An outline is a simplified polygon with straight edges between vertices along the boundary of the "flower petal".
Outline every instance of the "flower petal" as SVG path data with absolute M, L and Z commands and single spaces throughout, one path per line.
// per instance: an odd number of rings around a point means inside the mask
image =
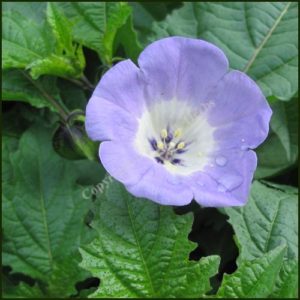
M 245 152 L 240 151 L 239 154 L 235 151 L 231 152 L 231 156 L 227 155 L 227 161 L 225 166 L 214 165 L 213 167 L 208 166 L 204 173 L 200 172 L 194 175 L 189 179 L 194 195 L 195 199 L 200 205 L 208 207 L 242 206 L 246 203 L 249 195 L 249 191 L 254 172 L 257 164 L 257 159 L 254 151 L 249 150 Z
M 269 123 L 272 112 L 265 98 L 256 83 L 244 73 L 237 71 L 232 71 L 225 75 L 208 97 L 216 104 L 209 110 L 208 120 L 211 125 L 217 127 L 214 136 L 218 144 L 220 149 L 226 149 L 236 147 L 241 147 L 245 150 L 248 148 L 255 148 L 264 141 L 268 134 L 269 128 Z
M 175 176 L 167 171 L 162 165 L 155 163 L 143 176 L 140 181 L 133 185 L 126 186 L 127 190 L 131 193 L 137 197 L 141 197 L 146 198 L 163 205 L 171 205 L 180 206 L 185 205 L 191 202 L 193 198 L 193 194 L 191 190 L 188 185 L 183 182 L 183 177 L 179 176 Z
M 144 156 L 139 155 L 134 149 L 128 145 L 117 142 L 107 141 L 100 144 L 99 155 L 102 163 L 104 167 L 112 177 L 126 185 L 133 184 L 137 183 L 144 175 L 153 164 L 152 160 Z
M 137 129 L 138 125 L 137 120 L 130 115 L 129 113 L 113 103 L 106 100 L 95 95 L 93 95 L 91 99 L 90 99 L 86 108 L 86 120 L 85 125 L 86 131 L 89 136 L 92 140 L 98 141 L 111 140 L 127 140 L 129 137 L 134 135 Z
M 101 79 L 95 90 L 93 95 L 98 97 L 103 98 L 111 102 L 127 111 L 127 112 L 136 116 L 140 116 L 143 110 L 145 104 L 143 94 L 143 87 L 144 85 L 140 78 L 140 69 L 130 60 L 128 59 L 118 63 L 106 72 Z
M 210 90 L 228 70 L 228 60 L 222 51 L 214 45 L 204 41 L 195 39 L 179 37 L 170 37 L 155 42 L 149 45 L 141 54 L 138 60 L 138 63 L 143 73 L 143 78 L 147 84 L 146 93 L 149 102 L 156 101 L 162 98 L 165 100 L 175 98 L 185 101 L 191 100 L 197 103 L 205 99 L 207 94 Z

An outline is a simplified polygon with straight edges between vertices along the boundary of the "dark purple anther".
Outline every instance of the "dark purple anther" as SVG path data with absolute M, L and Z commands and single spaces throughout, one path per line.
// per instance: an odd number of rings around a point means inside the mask
M 181 154 L 186 152 L 186 149 L 177 149 L 176 152 L 177 154 Z
M 170 143 L 170 142 L 173 138 L 172 132 L 171 134 L 169 131 L 168 135 L 165 140 L 167 142 L 165 143 Z
M 164 164 L 164 161 L 159 157 L 155 157 L 155 160 L 159 163 Z
M 179 159 L 174 159 L 170 162 L 173 164 L 180 164 L 181 162 L 181 160 Z
M 152 149 L 156 151 L 158 148 L 157 147 L 157 143 L 155 139 L 153 138 L 154 139 L 149 139 L 149 141 L 151 145 Z

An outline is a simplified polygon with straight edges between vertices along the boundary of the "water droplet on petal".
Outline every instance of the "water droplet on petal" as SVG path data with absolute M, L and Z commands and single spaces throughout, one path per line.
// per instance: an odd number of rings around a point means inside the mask
M 244 179 L 240 176 L 235 174 L 226 174 L 217 181 L 223 186 L 229 191 L 230 191 L 236 188 L 242 184 L 243 180 Z
M 241 139 L 242 142 L 245 142 L 245 139 Z
M 215 161 L 218 166 L 225 166 L 227 162 L 227 159 L 223 156 L 220 156 L 216 157 Z

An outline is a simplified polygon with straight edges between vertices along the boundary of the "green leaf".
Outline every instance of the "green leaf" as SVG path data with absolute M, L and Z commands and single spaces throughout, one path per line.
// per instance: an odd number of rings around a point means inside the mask
M 90 200 L 83 196 L 84 187 L 75 184 L 79 176 L 77 167 L 56 155 L 51 146 L 50 138 L 52 130 L 46 129 L 40 124 L 38 124 L 24 133 L 20 140 L 18 150 L 9 156 L 13 179 L 8 183 L 3 183 L 3 230 L 4 234 L 3 253 L 3 264 L 11 266 L 14 272 L 20 272 L 47 283 L 47 295 L 60 297 L 69 296 L 74 293 L 76 281 L 85 279 L 89 274 L 76 267 L 79 259 L 78 247 L 91 240 L 93 233 L 84 223 L 84 219 L 90 207 Z
M 295 276 L 293 266 L 298 263 L 298 192 L 296 188 L 264 182 L 260 184 L 257 180 L 252 186 L 250 198 L 246 206 L 239 208 L 224 208 L 225 212 L 229 217 L 229 221 L 232 225 L 236 234 L 236 239 L 241 251 L 238 260 L 239 269 L 245 261 L 252 261 L 261 257 L 270 251 L 283 244 L 287 244 L 287 251 L 284 258 L 279 275 L 276 280 L 276 285 L 274 291 L 274 295 L 288 294 L 286 286 L 294 289 L 289 291 L 289 293 L 295 295 L 297 287 L 297 276 Z
M 183 7 L 175 11 L 163 21 L 153 23 L 152 33 L 147 40 L 151 41 L 171 35 L 178 35 L 203 39 L 213 43 L 222 49 L 229 59 L 231 68 L 244 71 L 258 83 L 266 96 L 274 96 L 282 100 L 289 100 L 298 90 L 298 17 L 298 4 L 291 2 L 265 2 L 261 3 L 251 2 L 218 3 L 208 2 L 196 2 L 194 3 L 185 3 Z
M 83 196 L 91 198 L 89 197 L 98 192 L 97 187 L 100 188 L 104 183 L 103 181 L 106 174 L 106 172 L 104 168 L 100 163 L 87 160 L 78 160 L 73 163 L 75 164 L 78 170 L 78 174 L 77 183 L 81 185 L 86 186 L 83 192 Z M 91 189 L 92 185 L 96 186 Z
M 81 78 L 83 75 L 83 68 L 82 61 L 77 59 L 76 57 L 61 56 L 54 54 L 52 54 L 45 58 L 38 59 L 29 64 L 28 64 L 27 68 L 30 69 L 30 73 L 33 79 L 38 79 L 41 75 L 45 74 L 57 76 L 64 78 Z M 80 47 L 77 49 L 82 57 L 82 48 Z
M 199 297 L 210 289 L 209 278 L 217 272 L 219 261 L 218 256 L 203 257 L 199 262 L 189 261 L 189 253 L 194 247 L 188 238 L 192 223 L 192 215 L 177 216 L 171 208 L 158 205 L 145 199 L 137 199 L 130 195 L 120 183 L 113 181 L 106 185 L 98 200 L 98 209 L 95 213 L 95 218 L 92 225 L 97 231 L 98 235 L 90 245 L 80 248 L 83 259 L 81 266 L 90 271 L 101 280 L 100 288 L 90 296 L 95 298 L 112 297 Z
M 124 49 L 127 57 L 131 58 L 134 62 L 136 62 L 139 55 L 142 50 L 141 46 L 138 41 L 136 32 L 135 31 L 133 27 L 132 19 L 131 15 L 127 20 L 124 26 L 122 26 L 116 35 L 115 40 L 114 48 L 117 50 L 119 46 L 123 46 Z M 116 52 L 115 50 L 114 53 Z
M 4 135 L 2 138 L 2 182 L 10 182 L 13 178 L 13 174 L 11 168 L 10 158 L 10 154 L 16 150 L 18 146 L 18 139 L 17 137 Z
M 49 102 L 45 95 L 41 90 L 45 91 L 48 94 L 52 95 L 52 98 L 59 99 L 59 95 L 58 90 L 56 86 L 56 78 L 44 76 L 37 80 L 33 80 L 24 72 L 20 70 L 4 70 L 2 76 L 2 100 L 7 101 L 22 101 L 28 103 L 33 106 L 39 108 L 47 107 L 52 111 L 57 112 L 56 108 Z
M 63 79 L 59 79 L 57 84 L 59 91 L 60 96 L 62 100 L 65 105 L 70 111 L 78 109 L 85 110 L 88 100 L 85 94 L 83 89 L 69 81 Z
M 266 141 L 257 149 L 258 161 L 258 167 L 255 174 L 256 179 L 273 176 L 285 170 L 294 165 L 298 159 L 298 99 L 294 99 L 286 103 L 280 102 L 275 102 L 271 104 L 273 112 L 270 125 L 271 128 L 270 133 Z
M 121 28 L 126 22 L 131 12 L 130 8 L 126 3 L 118 2 L 120 3 L 98 2 L 65 2 L 59 4 L 63 9 L 68 18 L 74 23 L 73 37 L 77 42 L 97 52 L 104 63 L 111 64 L 113 56 L 113 45 L 116 34 L 119 28 Z
M 36 60 L 38 60 L 48 56 L 54 51 L 55 41 L 47 24 L 37 24 L 33 21 L 27 18 L 18 12 L 14 11 L 3 12 L 2 23 L 3 23 L 2 32 L 2 65 L 4 69 L 11 68 L 20 68 L 24 69 L 31 63 Z
M 255 181 L 252 186 L 250 198 L 248 202 L 244 207 L 238 208 L 225 208 L 225 212 L 229 217 L 229 221 L 232 225 L 236 234 L 238 242 L 241 246 L 241 251 L 239 259 L 252 259 L 257 258 L 275 248 L 285 242 L 288 247 L 287 253 L 285 257 L 289 259 L 298 259 L 298 219 L 297 214 L 298 210 L 297 189 L 290 187 L 290 190 L 286 193 L 284 187 L 281 189 Z M 290 192 L 293 188 L 294 193 Z
M 181 6 L 180 2 L 167 3 L 159 2 L 154 3 L 140 2 L 129 2 L 129 4 L 133 9 L 133 18 L 134 26 L 137 30 L 138 35 L 139 39 L 143 45 L 147 45 L 147 37 L 151 32 L 152 24 L 153 22 L 163 20 L 166 16 L 172 9 L 177 8 Z
M 51 2 L 47 2 L 47 20 L 50 25 L 55 36 L 57 40 L 59 49 L 61 51 L 64 49 L 68 55 L 72 55 L 73 53 L 72 36 L 72 27 L 71 23 L 58 8 L 56 3 Z
M 15 11 L 21 14 L 27 18 L 32 20 L 39 24 L 43 23 L 44 19 L 45 21 L 47 3 L 45 2 L 25 2 L 27 3 L 21 2 L 3 2 L 2 4 L 2 8 L 4 12 L 9 11 Z
M 283 265 L 280 271 L 279 276 L 277 279 L 273 293 L 271 294 L 271 298 L 277 298 L 281 299 L 286 298 L 297 298 L 297 294 L 298 274 L 298 261 L 294 260 L 283 261 Z
M 22 282 L 17 285 L 9 285 L 11 286 L 4 285 L 3 292 L 2 296 L 4 297 L 2 298 L 43 298 L 43 293 L 36 283 L 33 287 L 25 283 Z
M 3 13 L 3 21 L 2 38 L 3 50 L 2 54 L 3 68 L 6 69 L 12 68 L 29 69 L 33 78 L 36 79 L 40 76 L 45 74 L 64 77 L 69 77 L 80 78 L 82 75 L 82 71 L 85 65 L 85 62 L 81 46 L 76 45 L 72 45 L 71 34 L 71 26 L 66 18 L 56 9 L 54 4 L 49 4 L 47 14 L 49 22 L 53 31 L 52 33 L 50 27 L 46 22 L 39 24 L 26 16 L 15 10 L 8 10 Z
M 259 258 L 249 261 L 243 261 L 236 272 L 230 275 L 225 274 L 223 280 L 222 284 L 217 294 L 218 298 L 265 298 L 269 296 L 274 286 L 276 277 L 278 275 L 283 259 L 284 253 L 286 249 L 285 246 L 280 246 Z

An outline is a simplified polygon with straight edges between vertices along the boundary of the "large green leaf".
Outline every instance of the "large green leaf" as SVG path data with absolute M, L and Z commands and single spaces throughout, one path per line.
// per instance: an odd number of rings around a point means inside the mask
M 59 90 L 60 96 L 63 102 L 70 111 L 78 109 L 82 110 L 86 110 L 85 109 L 88 99 L 85 94 L 83 89 L 76 85 L 68 81 L 63 79 L 59 79 L 58 82 L 57 86 Z
M 298 41 L 297 37 L 298 27 L 298 4 L 291 2 L 265 2 L 261 3 L 253 2 L 216 3 L 208 2 L 196 2 L 194 3 L 185 3 L 183 7 L 175 11 L 163 21 L 154 23 L 152 30 L 152 35 L 149 36 L 148 41 L 172 35 L 179 35 L 204 39 L 217 45 L 225 52 L 229 59 L 231 67 L 248 73 L 260 86 L 266 96 L 274 95 L 279 99 L 288 100 L 298 91 Z
M 81 78 L 83 75 L 83 69 L 85 62 L 82 64 L 83 61 L 76 56 L 72 57 L 56 55 L 57 54 L 51 54 L 44 58 L 38 59 L 27 65 L 27 69 L 29 67 L 31 76 L 35 79 L 39 78 L 40 76 L 45 74 L 57 76 L 64 78 Z M 82 48 L 79 46 L 78 51 L 79 55 L 82 59 L 83 55 Z
M 46 12 L 47 2 L 20 2 L 14 1 L 12 2 L 4 2 L 2 3 L 2 7 L 3 11 L 16 11 L 39 24 L 43 23 L 45 19 L 46 15 Z
M 236 272 L 230 275 L 225 274 L 223 280 L 222 284 L 218 292 L 217 296 L 221 298 L 267 298 L 271 293 L 274 287 L 276 278 L 279 272 L 283 260 L 283 256 L 286 249 L 284 246 L 280 246 L 259 258 L 249 261 L 243 261 Z
M 33 287 L 27 284 L 22 282 L 17 285 L 14 285 L 4 281 L 2 293 L 2 297 L 5 298 L 43 298 L 43 293 L 36 283 Z
M 239 259 L 251 259 L 259 257 L 264 254 L 273 249 L 284 242 L 287 244 L 288 248 L 286 258 L 291 259 L 298 259 L 298 240 L 297 236 L 298 232 L 298 204 L 297 197 L 298 193 L 296 188 L 290 188 L 287 192 L 284 188 L 273 187 L 257 181 L 252 184 L 250 199 L 245 207 L 237 208 L 225 208 L 225 212 L 229 217 L 229 221 L 233 227 L 242 250 Z
M 12 180 L 13 178 L 13 173 L 11 169 L 10 158 L 10 153 L 14 152 L 17 149 L 18 145 L 18 138 L 14 136 L 4 135 L 2 137 L 2 182 L 8 182 Z
M 177 8 L 182 4 L 179 2 L 168 3 L 160 2 L 153 3 L 141 2 L 129 2 L 129 4 L 133 9 L 133 18 L 134 26 L 137 30 L 138 35 L 140 40 L 143 44 L 147 44 L 147 36 L 151 33 L 151 29 L 153 22 L 161 20 L 165 18 L 167 14 L 171 12 L 172 9 Z
M 37 80 L 32 80 L 24 71 L 18 70 L 4 70 L 2 74 L 2 100 L 9 101 L 21 101 L 26 102 L 35 107 L 40 108 L 47 107 L 53 111 L 57 111 L 56 107 L 48 100 L 45 94 L 50 94 L 54 99 L 59 99 L 58 90 L 56 86 L 56 78 L 44 76 Z
M 189 261 L 189 252 L 193 249 L 193 245 L 188 239 L 188 235 L 191 228 L 192 220 L 192 215 L 177 216 L 170 207 L 163 207 L 145 199 L 137 199 L 130 195 L 121 184 L 114 181 L 109 181 L 98 200 L 98 206 L 92 226 L 97 230 L 98 236 L 90 245 L 81 248 L 81 252 L 83 259 L 81 266 L 90 271 L 101 280 L 100 288 L 91 297 L 199 297 L 210 289 L 209 278 L 217 272 L 219 259 L 216 255 L 203 258 L 198 262 Z
M 133 27 L 132 19 L 131 15 L 127 20 L 125 24 L 119 29 L 116 35 L 114 45 L 114 49 L 118 50 L 118 46 L 122 46 L 125 51 L 126 57 L 128 57 L 134 61 L 135 62 L 136 62 L 139 55 L 142 50 L 141 46 L 138 41 L 137 35 Z
M 11 10 L 3 12 L 2 20 L 2 65 L 4 69 L 11 68 L 25 68 L 34 61 L 48 56 L 54 51 L 55 41 L 47 24 L 37 24 L 33 21 L 27 18 L 18 12 Z
M 72 55 L 73 50 L 72 39 L 72 27 L 70 22 L 65 16 L 59 9 L 55 3 L 49 2 L 47 4 L 47 20 L 52 29 L 53 32 L 57 40 L 57 43 L 60 51 L 65 50 L 67 54 Z
M 42 124 L 38 124 L 25 132 L 20 141 L 18 150 L 7 155 L 11 168 L 10 180 L 3 184 L 3 227 L 4 237 L 2 261 L 4 265 L 12 266 L 13 272 L 21 272 L 36 279 L 41 280 L 47 284 L 46 295 L 51 296 L 68 296 L 74 293 L 74 284 L 79 280 L 83 280 L 88 274 L 77 267 L 79 259 L 78 247 L 86 242 L 90 242 L 93 232 L 83 223 L 90 206 L 90 200 L 83 196 L 84 187 L 76 184 L 79 174 L 77 166 L 57 156 L 51 146 L 51 130 L 43 128 Z
M 275 286 L 271 295 L 271 298 L 296 298 L 297 296 L 298 271 L 298 261 L 294 260 L 287 260 L 289 261 L 284 261 L 278 277 L 275 283 Z
M 298 99 L 295 98 L 286 103 L 280 102 L 276 102 L 271 104 L 273 112 L 270 125 L 271 128 L 270 133 L 266 141 L 257 149 L 258 161 L 258 167 L 255 174 L 256 179 L 260 178 L 269 177 L 277 174 L 294 165 L 298 159 Z
M 258 259 L 270 251 L 283 244 L 287 244 L 287 251 L 284 258 L 279 275 L 276 280 L 276 288 L 273 295 L 295 295 L 297 284 L 297 273 L 294 269 L 298 262 L 298 192 L 296 188 L 270 184 L 266 182 L 260 183 L 256 181 L 252 186 L 250 198 L 246 206 L 239 208 L 225 208 L 225 212 L 229 217 L 229 221 L 232 225 L 236 234 L 236 239 L 241 251 L 238 260 L 240 268 L 244 261 L 250 261 Z M 288 286 L 294 290 L 289 290 Z
M 3 69 L 13 68 L 30 69 L 32 77 L 36 79 L 41 75 L 45 74 L 70 78 L 68 77 L 80 78 L 85 64 L 84 58 L 81 47 L 72 44 L 71 35 L 71 25 L 63 14 L 56 8 L 56 3 L 49 4 L 47 12 L 48 22 L 36 23 L 35 18 L 28 17 L 29 11 L 15 10 L 14 5 L 17 7 L 21 4 L 19 3 L 13 5 L 7 6 L 3 14 L 2 43 L 3 48 L 2 55 Z
M 64 2 L 60 4 L 68 18 L 74 23 L 74 29 L 73 31 L 74 39 L 81 44 L 96 51 L 99 55 L 102 61 L 111 65 L 113 56 L 113 45 L 116 34 L 119 28 L 125 24 L 131 12 L 130 7 L 125 3 L 94 2 Z

